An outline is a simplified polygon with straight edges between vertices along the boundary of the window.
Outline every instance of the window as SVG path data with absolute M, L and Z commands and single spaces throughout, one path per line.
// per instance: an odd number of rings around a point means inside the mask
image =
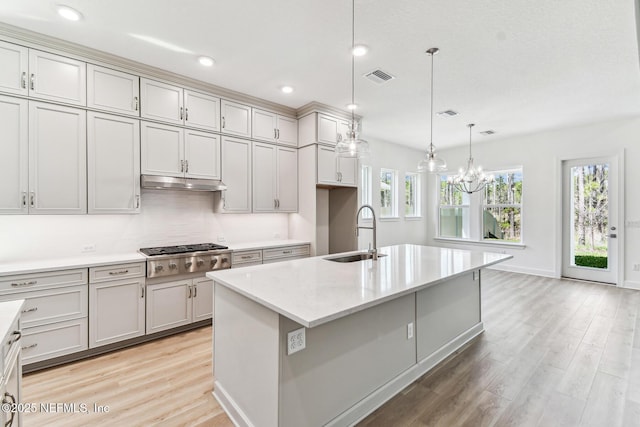
M 416 173 L 405 173 L 405 217 L 421 217 L 420 200 L 420 176 Z
M 371 166 L 367 165 L 361 165 L 361 205 L 366 204 L 372 205 L 372 191 L 371 187 L 372 179 Z M 371 211 L 367 209 L 363 209 L 361 214 L 363 219 L 372 219 Z
M 521 222 L 522 180 L 522 172 L 519 170 L 504 171 L 494 172 L 495 182 L 484 188 L 483 201 L 483 208 L 482 235 L 483 239 L 487 239 L 517 243 L 521 242 Z
M 397 171 L 386 169 L 381 169 L 380 176 L 380 191 L 381 203 L 380 214 L 381 218 L 393 218 L 398 216 L 397 201 L 397 187 L 396 183 L 397 179 Z
M 449 176 L 443 175 L 440 178 L 439 218 L 439 236 L 450 238 L 462 238 L 466 239 L 470 238 L 470 218 L 469 214 L 470 208 L 470 199 L 469 195 L 456 189 L 448 180 Z
M 465 239 L 472 241 L 515 243 L 522 243 L 522 199 L 523 179 L 522 168 L 491 172 L 496 180 L 480 191 L 472 194 L 467 194 L 456 189 L 448 180 L 449 176 L 444 175 L 440 176 L 439 218 L 438 237 L 460 239 Z

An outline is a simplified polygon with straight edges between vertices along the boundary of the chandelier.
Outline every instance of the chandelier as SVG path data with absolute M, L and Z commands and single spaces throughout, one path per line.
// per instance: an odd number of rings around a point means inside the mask
M 352 13 L 351 66 L 351 104 L 348 106 L 351 111 L 351 120 L 346 138 L 336 144 L 335 151 L 337 157 L 356 158 L 361 159 L 368 158 L 370 154 L 369 143 L 365 140 L 358 137 L 357 124 L 354 111 L 356 107 L 355 100 L 354 77 L 354 66 L 356 46 L 355 43 L 355 0 L 352 0 Z
M 449 184 L 451 184 L 458 190 L 470 194 L 484 189 L 487 184 L 493 183 L 495 179 L 493 175 L 487 175 L 483 172 L 481 167 L 475 167 L 471 149 L 472 129 L 475 124 L 468 124 L 469 130 L 469 157 L 466 169 L 460 169 L 458 174 L 448 179 Z
M 434 47 L 427 50 L 426 52 L 431 58 L 431 71 L 430 116 L 431 123 L 430 126 L 430 143 L 427 151 L 423 159 L 418 163 L 418 171 L 421 172 L 437 173 L 446 170 L 447 166 L 444 159 L 437 157 L 433 143 L 433 89 L 434 73 L 433 71 L 434 55 L 438 53 L 439 49 Z

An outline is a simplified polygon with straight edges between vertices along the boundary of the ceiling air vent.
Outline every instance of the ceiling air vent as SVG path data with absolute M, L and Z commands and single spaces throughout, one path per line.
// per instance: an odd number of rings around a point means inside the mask
M 381 84 L 389 81 L 393 79 L 395 79 L 395 77 L 379 69 L 377 69 L 365 74 L 364 77 L 374 82 L 374 83 Z
M 450 117 L 458 115 L 459 113 L 453 110 L 444 110 L 446 111 L 441 111 L 437 113 L 437 115 L 442 116 L 448 116 Z
M 496 133 L 496 131 L 492 130 L 484 130 L 486 131 L 481 131 L 480 134 L 487 135 L 492 135 Z

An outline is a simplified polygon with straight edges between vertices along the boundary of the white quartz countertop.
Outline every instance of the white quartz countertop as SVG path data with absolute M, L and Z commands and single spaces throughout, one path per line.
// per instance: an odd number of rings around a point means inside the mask
M 256 249 L 278 248 L 279 247 L 292 246 L 310 244 L 310 241 L 292 240 L 269 240 L 269 241 L 247 242 L 249 243 L 228 244 L 229 249 L 236 251 L 240 251 Z
M 35 273 L 47 271 L 51 271 L 107 265 L 111 265 L 132 262 L 144 262 L 147 258 L 143 255 L 137 252 L 106 255 L 80 255 L 73 257 L 56 258 L 46 259 L 36 259 L 29 261 L 4 263 L 0 261 L 0 277 L 10 275 Z
M 18 317 L 22 308 L 24 300 L 15 300 L 4 302 L 0 302 L 0 340 L 7 336 L 7 334 L 12 333 L 9 329 L 12 325 L 13 321 Z M 0 377 L 2 377 L 2 372 L 0 372 Z
M 511 255 L 487 252 L 414 245 L 407 244 L 380 248 L 378 253 L 387 255 L 375 261 L 369 260 L 347 263 L 334 262 L 324 259 L 341 255 L 336 254 L 236 269 L 207 272 L 208 277 L 256 302 L 297 322 L 306 327 L 313 327 L 439 283 L 456 276 L 510 259 Z

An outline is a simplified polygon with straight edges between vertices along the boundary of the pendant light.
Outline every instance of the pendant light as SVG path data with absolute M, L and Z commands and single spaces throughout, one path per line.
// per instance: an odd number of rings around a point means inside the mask
M 447 168 L 446 162 L 441 158 L 437 157 L 433 143 L 433 102 L 434 62 L 434 56 L 439 52 L 438 48 L 432 47 L 425 52 L 431 57 L 431 91 L 430 96 L 431 100 L 430 107 L 430 118 L 431 122 L 430 127 L 430 142 L 428 150 L 423 158 L 418 165 L 418 172 L 438 173 L 446 170 Z
M 469 156 L 466 169 L 460 169 L 458 174 L 451 178 L 447 181 L 454 186 L 458 190 L 470 194 L 484 189 L 487 184 L 493 183 L 495 179 L 493 175 L 485 175 L 481 167 L 475 167 L 471 149 L 472 131 L 474 124 L 468 124 L 469 130 Z
M 369 143 L 358 137 L 357 126 L 354 112 L 356 105 L 355 103 L 354 66 L 355 57 L 354 52 L 356 50 L 355 39 L 355 0 L 352 0 L 352 17 L 351 62 L 351 103 L 349 107 L 351 110 L 351 120 L 346 138 L 339 141 L 335 147 L 335 152 L 337 157 L 355 158 L 362 159 L 368 158 L 370 154 Z

